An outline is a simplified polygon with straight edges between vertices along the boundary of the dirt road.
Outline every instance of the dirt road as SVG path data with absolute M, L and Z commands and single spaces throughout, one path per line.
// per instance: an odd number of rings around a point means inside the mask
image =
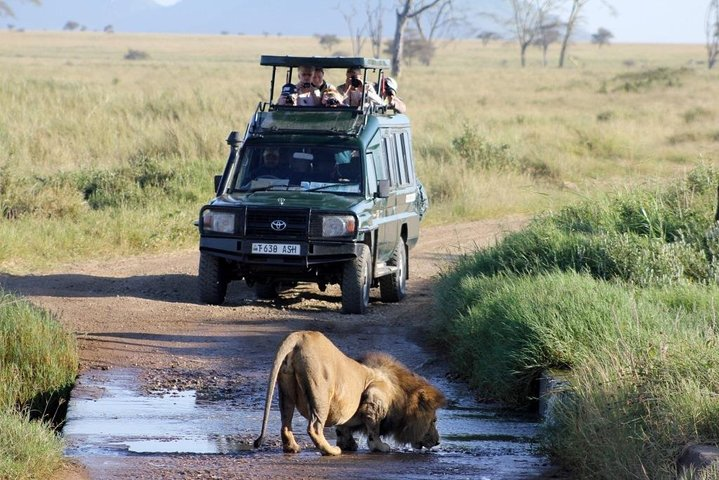
M 369 315 L 340 315 L 339 288 L 331 287 L 324 293 L 313 287 L 301 287 L 286 293 L 275 301 L 261 301 L 243 284 L 231 283 L 225 306 L 204 306 L 196 303 L 196 271 L 199 254 L 195 251 L 85 263 L 30 276 L 0 275 L 0 284 L 6 289 L 29 297 L 32 301 L 55 312 L 67 327 L 78 334 L 82 374 L 72 398 L 95 402 L 111 389 L 107 383 L 114 374 L 130 378 L 142 393 L 192 390 L 198 398 L 246 411 L 261 411 L 268 370 L 277 345 L 291 331 L 304 329 L 321 330 L 351 357 L 372 349 L 390 352 L 406 365 L 445 389 L 451 403 L 444 421 L 449 426 L 452 407 L 461 410 L 459 397 L 469 395 L 464 385 L 446 379 L 447 367 L 427 345 L 426 328 L 432 317 L 432 277 L 457 254 L 493 243 L 499 236 L 524 224 L 521 218 L 485 221 L 423 229 L 418 247 L 411 251 L 409 296 L 400 304 L 384 304 L 373 297 Z M 83 435 L 69 436 L 69 454 L 77 464 L 57 476 L 64 479 L 251 478 L 391 478 L 547 478 L 553 469 L 531 451 L 481 458 L 483 446 L 469 455 L 458 447 L 424 455 L 401 450 L 385 456 L 365 451 L 330 459 L 320 457 L 309 442 L 301 455 L 282 455 L 277 431 L 270 430 L 270 446 L 257 452 L 245 448 L 260 429 L 254 418 L 231 439 L 240 446 L 211 455 L 172 453 L 135 454 L 131 451 L 83 450 Z M 306 423 L 300 418 L 295 430 L 302 432 Z

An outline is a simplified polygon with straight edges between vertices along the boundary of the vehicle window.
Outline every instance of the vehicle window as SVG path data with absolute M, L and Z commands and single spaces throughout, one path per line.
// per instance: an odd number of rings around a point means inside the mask
M 382 138 L 382 148 L 384 160 L 386 164 L 386 169 L 390 183 L 393 186 L 398 184 L 396 162 L 396 147 L 393 141 L 390 142 L 391 137 L 386 136 Z
M 369 190 L 368 192 L 370 195 L 375 193 L 377 189 L 377 176 L 375 170 L 375 156 L 370 152 L 366 152 L 367 160 L 366 162 L 367 166 L 367 182 Z
M 408 132 L 404 131 L 399 135 L 400 147 L 399 145 L 400 156 L 404 165 L 405 170 L 406 174 L 406 183 L 412 183 L 414 176 L 414 172 L 413 167 L 410 156 L 411 152 L 409 142 L 409 137 Z
M 381 143 L 381 154 L 379 155 L 373 156 L 374 163 L 377 180 L 385 180 L 389 179 L 389 171 L 387 161 L 387 156 L 386 145 L 383 140 Z
M 400 133 L 393 135 L 394 146 L 396 153 L 396 161 L 398 176 L 398 184 L 404 185 L 409 183 L 408 179 L 406 163 L 406 157 L 401 147 L 400 138 Z
M 262 191 L 281 189 L 288 190 L 317 190 L 339 192 L 361 193 L 364 182 L 359 150 L 336 147 L 280 146 L 269 145 L 246 147 L 239 162 L 241 166 L 233 184 L 235 192 Z

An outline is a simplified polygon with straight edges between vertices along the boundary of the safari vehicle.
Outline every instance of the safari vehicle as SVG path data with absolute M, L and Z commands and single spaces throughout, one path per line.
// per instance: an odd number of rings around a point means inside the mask
M 340 284 L 342 312 L 365 313 L 369 304 L 370 288 L 379 286 L 382 302 L 397 302 L 405 298 L 408 275 L 408 252 L 418 242 L 419 224 L 427 202 L 415 174 L 409 118 L 381 104 L 337 107 L 283 106 L 273 102 L 277 78 L 284 70 L 286 83 L 292 83 L 297 67 L 304 65 L 335 69 L 333 77 L 344 78 L 347 67 L 359 67 L 365 84 L 375 73 L 378 86 L 384 84 L 383 70 L 390 66 L 388 61 L 361 57 L 313 57 L 261 56 L 261 65 L 272 67 L 269 101 L 260 102 L 243 136 L 233 131 L 227 139 L 230 151 L 224 172 L 215 178 L 215 198 L 201 208 L 198 225 L 200 234 L 199 297 L 202 302 L 218 305 L 224 303 L 229 282 L 244 279 L 261 299 L 270 299 L 301 282 L 315 282 L 322 291 L 330 284 Z

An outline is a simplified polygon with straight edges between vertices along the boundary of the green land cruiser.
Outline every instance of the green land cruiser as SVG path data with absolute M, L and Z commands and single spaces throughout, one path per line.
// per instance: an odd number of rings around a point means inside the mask
M 301 282 L 315 282 L 322 292 L 328 284 L 340 284 L 342 312 L 365 313 L 369 304 L 370 288 L 379 286 L 382 302 L 398 302 L 405 296 L 408 276 L 408 252 L 418 241 L 420 220 L 428 203 L 416 175 L 412 152 L 411 126 L 408 117 L 386 106 L 364 102 L 361 107 L 338 106 L 329 107 L 281 106 L 273 102 L 276 76 L 285 72 L 285 81 L 292 84 L 297 67 L 305 65 L 340 70 L 343 79 L 347 67 L 359 67 L 365 84 L 376 74 L 377 85 L 384 85 L 383 70 L 389 67 L 389 61 L 360 57 L 313 57 L 261 56 L 261 65 L 272 66 L 269 102 L 260 102 L 243 136 L 233 131 L 228 138 L 230 153 L 223 174 L 215 177 L 215 198 L 201 208 L 198 225 L 200 234 L 199 297 L 203 303 L 222 304 L 225 300 L 228 282 L 244 279 L 260 298 L 269 299 Z

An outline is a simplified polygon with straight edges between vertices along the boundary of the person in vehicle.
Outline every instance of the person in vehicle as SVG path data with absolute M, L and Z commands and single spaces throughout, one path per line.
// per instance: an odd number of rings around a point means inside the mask
M 288 83 L 282 86 L 280 97 L 278 99 L 277 105 L 293 106 L 297 104 L 297 100 L 298 96 L 297 93 L 297 89 L 295 85 L 291 83 Z
M 312 84 L 312 80 L 315 70 L 313 66 L 301 66 L 297 68 L 299 80 L 297 84 L 293 84 L 289 83 L 284 85 L 277 103 L 278 105 L 311 106 L 316 106 L 320 105 L 320 91 Z
M 298 97 L 296 105 L 301 106 L 315 106 L 320 105 L 320 91 L 312 82 L 315 72 L 315 67 L 311 66 L 300 66 L 298 69 L 299 82 L 296 84 Z
M 333 155 L 328 156 L 316 156 L 313 162 L 313 171 L 310 179 L 312 182 L 327 183 L 332 183 L 337 181 L 339 176 L 338 175 L 337 166 Z
M 329 107 L 336 107 L 344 105 L 344 97 L 339 93 L 335 87 L 331 86 L 322 92 L 321 102 L 322 106 Z
M 295 154 L 290 161 L 289 185 L 300 185 L 301 182 L 310 181 L 311 169 L 311 155 L 306 155 L 299 153 L 301 154 Z
M 384 95 L 385 105 L 399 113 L 406 113 L 407 109 L 406 105 L 397 95 L 397 91 L 398 85 L 395 79 L 390 77 L 386 77 L 384 81 Z
M 281 166 L 279 150 L 277 149 L 266 149 L 262 155 L 262 163 L 253 173 L 254 178 L 268 177 L 283 178 L 287 178 L 287 170 Z
M 346 79 L 345 83 L 337 87 L 338 92 L 344 96 L 344 103 L 350 106 L 357 107 L 361 105 L 363 92 L 366 91 L 366 101 L 370 104 L 375 104 L 379 105 L 383 104 L 383 100 L 376 92 L 373 86 L 369 84 L 364 85 L 361 78 L 363 70 L 359 67 L 351 67 L 346 70 Z
M 324 68 L 320 67 L 315 67 L 314 73 L 312 79 L 312 85 L 319 90 L 320 94 L 323 94 L 327 90 L 331 88 L 336 89 L 336 87 L 332 84 L 327 82 L 324 78 Z

